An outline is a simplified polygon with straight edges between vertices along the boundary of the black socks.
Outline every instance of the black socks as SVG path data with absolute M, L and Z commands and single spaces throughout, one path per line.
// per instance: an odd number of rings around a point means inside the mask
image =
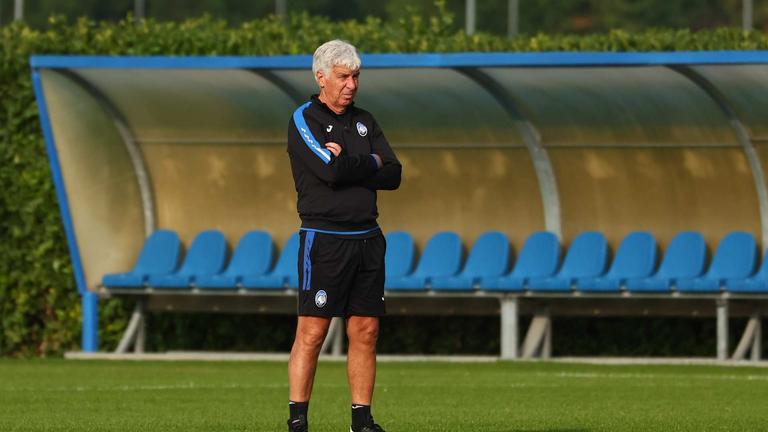
M 306 422 L 308 411 L 308 407 L 309 401 L 303 402 L 299 402 L 289 401 L 289 410 L 290 420 L 296 420 L 303 416 Z
M 351 409 L 352 425 L 353 429 L 359 429 L 372 423 L 371 406 L 369 405 L 364 405 L 352 404 Z M 308 410 L 309 402 L 299 402 L 289 401 L 289 424 L 295 420 L 307 422 Z
M 371 409 L 370 405 L 362 405 L 354 404 L 351 406 L 352 422 L 352 429 L 358 429 L 371 424 L 372 422 Z

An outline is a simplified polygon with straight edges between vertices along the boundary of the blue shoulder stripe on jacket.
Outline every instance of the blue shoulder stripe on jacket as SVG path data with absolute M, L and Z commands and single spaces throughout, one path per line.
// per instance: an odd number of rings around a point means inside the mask
M 321 143 L 314 137 L 305 120 L 303 114 L 304 110 L 311 105 L 311 101 L 300 106 L 294 111 L 293 116 L 294 123 L 301 137 L 309 148 L 326 164 L 330 163 L 331 159 L 331 151 L 323 148 Z

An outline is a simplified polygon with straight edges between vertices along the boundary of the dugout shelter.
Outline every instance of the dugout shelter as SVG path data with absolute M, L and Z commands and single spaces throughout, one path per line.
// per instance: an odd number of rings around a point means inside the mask
M 550 231 L 566 246 L 582 231 L 601 232 L 614 252 L 626 234 L 639 229 L 653 233 L 662 251 L 681 230 L 702 232 L 711 253 L 726 234 L 737 230 L 754 236 L 761 251 L 768 245 L 768 193 L 765 172 L 768 161 L 768 53 L 767 52 L 365 54 L 357 104 L 374 113 L 404 166 L 401 190 L 379 193 L 380 222 L 384 231 L 407 231 L 420 251 L 439 230 L 457 232 L 467 248 L 484 232 L 492 230 L 507 234 L 513 251 L 519 251 L 531 232 Z M 265 230 L 279 247 L 297 230 L 296 197 L 285 149 L 286 127 L 293 110 L 317 90 L 311 72 L 311 56 L 235 57 L 148 57 L 32 56 L 32 77 L 53 177 L 83 309 L 83 351 L 98 350 L 97 311 L 100 296 L 137 295 L 144 310 L 263 312 L 291 313 L 294 309 L 293 291 L 208 292 L 192 289 L 169 292 L 105 290 L 101 283 L 104 274 L 131 269 L 146 238 L 158 229 L 173 230 L 187 246 L 200 231 L 218 229 L 232 248 L 248 230 Z M 389 310 L 394 313 L 502 314 L 502 358 L 518 357 L 518 313 L 535 316 L 524 343 L 546 356 L 551 337 L 551 314 L 718 316 L 718 358 L 728 356 L 727 325 L 729 315 L 750 317 L 753 332 L 747 335 L 759 353 L 760 316 L 765 313 L 767 294 L 735 295 L 726 291 L 686 296 L 674 292 L 658 295 L 559 293 L 490 293 L 481 289 L 458 293 L 427 291 L 391 294 Z M 133 337 L 142 337 L 139 317 Z

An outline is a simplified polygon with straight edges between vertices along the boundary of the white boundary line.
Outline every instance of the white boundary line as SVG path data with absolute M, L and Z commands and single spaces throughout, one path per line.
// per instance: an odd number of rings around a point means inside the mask
M 220 352 L 171 351 L 164 353 L 128 353 L 122 354 L 101 352 L 97 353 L 71 352 L 65 353 L 65 359 L 74 360 L 165 361 L 272 361 L 287 362 L 289 358 L 289 353 L 242 353 Z M 723 361 L 709 358 L 664 358 L 660 357 L 644 358 L 600 357 L 560 357 L 543 360 L 514 360 L 509 362 L 563 363 L 576 364 L 609 365 L 697 365 L 743 367 L 755 367 L 768 368 L 768 361 L 743 361 L 727 360 Z M 498 356 L 431 355 L 378 355 L 378 362 L 434 362 L 457 363 L 492 363 L 501 361 Z M 321 355 L 320 360 L 342 362 L 346 361 L 346 356 Z

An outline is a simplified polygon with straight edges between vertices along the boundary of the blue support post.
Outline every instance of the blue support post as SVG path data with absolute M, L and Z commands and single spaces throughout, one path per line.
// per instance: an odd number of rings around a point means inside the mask
M 91 292 L 86 292 L 81 296 L 82 312 L 82 352 L 98 352 L 98 294 Z

